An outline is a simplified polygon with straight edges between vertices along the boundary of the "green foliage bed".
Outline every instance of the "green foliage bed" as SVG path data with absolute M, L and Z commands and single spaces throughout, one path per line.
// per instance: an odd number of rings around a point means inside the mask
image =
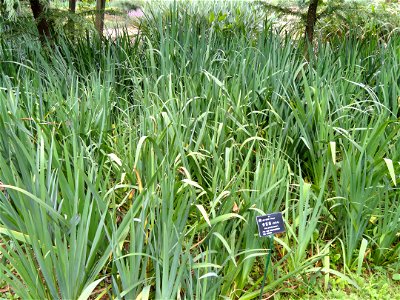
M 57 38 L 57 42 L 46 48 L 33 41 L 0 39 L 0 203 L 1 279 L 21 299 L 99 299 L 103 297 L 122 299 L 251 299 L 258 298 L 268 241 L 257 237 L 255 216 L 282 210 L 288 233 L 277 236 L 265 295 L 290 295 L 301 285 L 311 281 L 328 289 L 339 278 L 344 286 L 361 286 L 355 277 L 382 265 L 396 279 L 399 272 L 400 205 L 397 185 L 399 170 L 400 39 L 395 34 L 385 39 L 371 31 L 360 38 L 351 34 L 331 37 L 329 42 L 319 42 L 315 55 L 310 48 L 309 61 L 305 60 L 303 46 L 287 36 L 275 32 L 256 6 L 231 3 L 207 5 L 173 5 L 165 10 L 147 11 L 138 36 L 99 41 L 94 37 L 78 39 Z

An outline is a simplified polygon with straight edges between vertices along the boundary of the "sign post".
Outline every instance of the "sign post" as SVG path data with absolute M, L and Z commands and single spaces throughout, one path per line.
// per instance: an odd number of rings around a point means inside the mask
M 276 212 L 278 213 L 273 213 L 262 216 L 256 216 L 256 220 L 258 227 L 258 232 L 260 237 L 269 237 L 269 252 L 266 261 L 265 269 L 261 287 L 259 300 L 262 300 L 263 291 L 267 275 L 269 263 L 271 258 L 271 255 L 273 250 L 274 234 L 285 232 L 283 217 L 281 212 Z

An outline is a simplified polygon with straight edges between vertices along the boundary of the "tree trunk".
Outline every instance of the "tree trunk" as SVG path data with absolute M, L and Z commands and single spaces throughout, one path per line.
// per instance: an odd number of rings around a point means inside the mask
M 67 26 L 66 26 L 70 33 L 73 34 L 75 30 L 74 21 L 74 20 L 72 16 L 73 15 L 69 15 L 68 20 Z M 69 13 L 71 14 L 75 14 L 76 10 L 76 0 L 69 0 Z
M 318 0 L 310 0 L 309 7 L 308 7 L 306 23 L 305 32 L 305 38 L 311 45 L 313 41 L 314 29 L 317 18 L 317 14 Z
M 51 34 L 50 25 L 48 21 L 45 16 L 44 6 L 43 5 L 40 1 L 41 0 L 30 0 L 30 4 L 33 15 L 36 22 L 37 27 L 39 34 L 40 39 L 43 43 L 46 39 L 51 39 Z
M 76 0 L 69 0 L 69 12 L 71 13 L 75 13 L 76 9 Z
M 105 0 L 97 0 L 96 3 L 96 13 L 95 26 L 98 32 L 100 37 L 103 35 L 104 23 L 104 14 L 105 4 Z

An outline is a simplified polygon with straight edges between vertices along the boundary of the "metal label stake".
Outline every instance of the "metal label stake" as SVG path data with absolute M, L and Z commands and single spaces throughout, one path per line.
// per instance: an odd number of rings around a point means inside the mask
M 274 238 L 274 234 L 285 232 L 283 217 L 281 212 L 276 212 L 278 213 L 273 213 L 262 216 L 256 216 L 256 220 L 258 227 L 259 237 L 269 237 L 269 252 L 267 256 L 264 274 L 261 287 L 259 300 L 262 300 L 263 290 L 265 285 L 269 264 L 273 250 Z

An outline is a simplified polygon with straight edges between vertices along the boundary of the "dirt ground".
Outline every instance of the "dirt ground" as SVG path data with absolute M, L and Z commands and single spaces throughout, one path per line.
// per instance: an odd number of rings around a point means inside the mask
M 125 31 L 127 32 L 129 36 L 134 36 L 138 34 L 138 29 L 137 24 L 138 20 L 141 16 L 141 11 L 133 11 L 133 13 L 128 11 L 126 15 L 105 14 L 104 18 L 105 22 L 104 35 L 111 38 L 115 38 L 120 35 Z M 132 18 L 132 14 L 134 15 Z

